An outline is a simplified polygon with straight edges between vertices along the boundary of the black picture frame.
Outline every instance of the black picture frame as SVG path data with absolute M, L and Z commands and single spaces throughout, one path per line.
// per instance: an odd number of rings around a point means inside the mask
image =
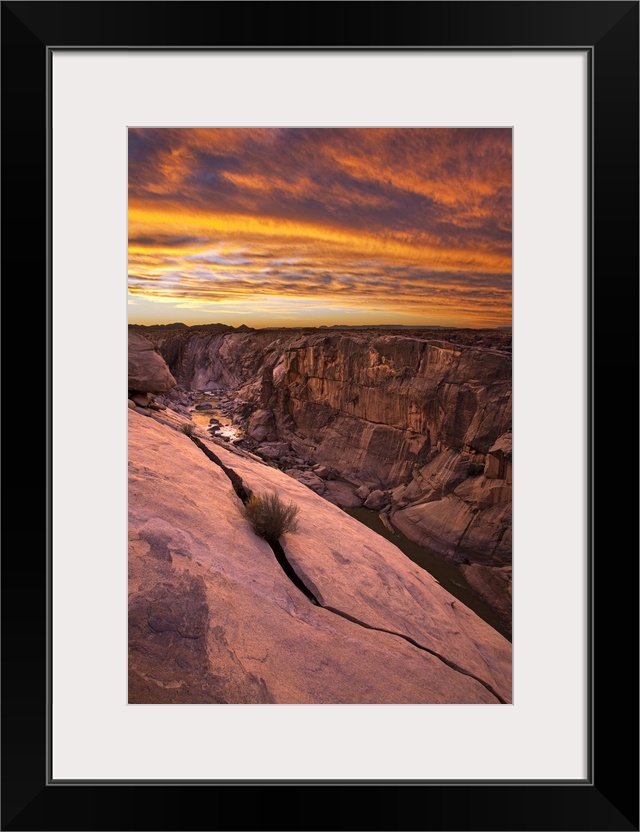
M 570 48 L 588 50 L 591 82 L 589 211 L 592 235 L 589 268 L 589 431 L 591 454 L 589 461 L 590 726 L 588 741 L 589 771 L 585 782 L 304 782 L 224 783 L 147 782 L 65 783 L 50 781 L 50 687 L 51 445 L 37 441 L 36 459 L 48 461 L 38 508 L 47 507 L 44 535 L 2 559 L 3 633 L 2 830 L 322 829 L 527 830 L 638 830 L 638 577 L 637 502 L 621 484 L 623 471 L 637 466 L 638 196 L 638 2 L 577 2 L 291 2 L 2 2 L 3 214 L 3 274 L 11 285 L 25 271 L 24 252 L 28 245 L 30 277 L 47 301 L 36 323 L 30 306 L 30 328 L 40 344 L 48 386 L 48 433 L 51 437 L 51 290 L 49 182 L 50 57 L 55 48 L 285 48 L 552 49 Z M 34 495 L 33 476 L 11 470 L 12 493 Z M 624 377 L 630 379 L 631 397 L 611 380 L 614 360 L 624 363 Z M 8 389 L 22 381 L 14 366 L 4 378 Z M 562 337 L 562 333 L 545 333 L 541 321 L 541 337 Z

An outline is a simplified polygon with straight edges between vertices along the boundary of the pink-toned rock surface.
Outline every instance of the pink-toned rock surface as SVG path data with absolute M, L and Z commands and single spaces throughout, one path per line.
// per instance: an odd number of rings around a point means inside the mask
M 393 546 L 290 477 L 257 461 L 208 441 L 209 448 L 255 492 L 275 489 L 300 506 L 299 531 L 282 539 L 290 562 L 322 604 L 337 609 L 337 613 L 313 604 L 284 573 L 271 548 L 253 533 L 227 475 L 177 428 L 181 421 L 170 416 L 145 418 L 129 410 L 129 628 L 130 651 L 129 702 L 258 703 L 492 703 L 510 701 L 511 645 L 452 597 Z
M 440 586 L 434 578 L 411 561 L 394 545 L 309 490 L 301 490 L 297 482 L 274 468 L 260 467 L 225 448 L 215 447 L 215 453 L 223 463 L 240 475 L 245 486 L 258 494 L 276 490 L 285 501 L 292 501 L 300 506 L 298 534 L 288 536 L 284 544 L 285 551 L 296 572 L 322 605 L 346 613 L 367 625 L 403 634 L 425 648 L 446 656 L 448 660 L 487 683 L 506 700 L 511 698 L 511 644 Z
M 480 564 L 469 564 L 460 566 L 466 580 L 479 597 L 494 609 L 505 626 L 510 630 L 511 626 L 512 600 L 512 569 L 511 565 L 500 567 L 491 567 Z

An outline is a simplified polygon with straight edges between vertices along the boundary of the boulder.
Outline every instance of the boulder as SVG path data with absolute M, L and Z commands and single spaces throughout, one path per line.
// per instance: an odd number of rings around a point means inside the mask
M 299 482 L 319 494 L 324 494 L 326 487 L 325 482 L 312 472 L 310 470 L 296 473 L 295 478 Z
M 163 392 L 175 386 L 176 382 L 166 362 L 150 341 L 138 333 L 130 331 L 128 335 L 128 389 L 140 392 Z
M 270 459 L 277 459 L 290 453 L 291 449 L 289 443 L 277 442 L 272 443 L 266 443 L 261 445 L 258 449 L 259 454 Z
M 146 407 L 152 402 L 153 398 L 150 393 L 142 393 L 136 392 L 131 395 L 131 399 L 132 399 L 134 403 L 142 407 Z
M 343 508 L 356 508 L 362 506 L 362 500 L 356 496 L 353 486 L 344 482 L 332 480 L 333 481 L 325 481 L 325 491 L 323 494 L 324 498 L 337 505 Z
M 257 442 L 273 441 L 277 439 L 274 416 L 273 411 L 261 409 L 255 412 L 250 416 L 247 425 L 247 433 Z
M 331 470 L 326 466 L 320 464 L 313 467 L 313 472 L 320 478 L 325 480 L 329 478 L 332 474 Z
M 365 508 L 377 511 L 381 510 L 388 502 L 388 498 L 385 492 L 380 490 L 374 490 L 369 494 L 364 503 Z

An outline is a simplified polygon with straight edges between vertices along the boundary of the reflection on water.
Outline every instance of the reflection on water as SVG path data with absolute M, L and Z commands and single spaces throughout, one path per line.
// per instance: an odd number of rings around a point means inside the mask
M 206 403 L 212 405 L 211 409 L 201 410 L 191 406 L 189 413 L 194 424 L 207 430 L 210 428 L 217 428 L 216 437 L 232 441 L 242 437 L 242 430 L 238 427 L 234 425 L 232 419 L 219 408 L 220 399 L 210 394 L 204 394 L 201 401 L 199 401 L 195 404 L 201 404 Z M 211 424 L 212 419 L 216 420 L 215 424 Z
M 496 630 L 511 641 L 510 635 L 505 631 L 498 618 L 491 608 L 475 595 L 462 574 L 455 566 L 437 557 L 425 549 L 412 542 L 397 530 L 393 534 L 384 526 L 377 512 L 362 507 L 342 510 L 393 543 L 415 563 L 431 574 L 443 588 L 469 608 Z

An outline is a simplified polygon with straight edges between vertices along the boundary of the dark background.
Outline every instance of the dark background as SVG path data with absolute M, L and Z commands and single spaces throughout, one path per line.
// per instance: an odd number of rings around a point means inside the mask
M 6 498 L 30 518 L 26 529 L 5 520 L 5 532 L 19 534 L 3 557 L 2 830 L 167 830 L 171 829 L 296 830 L 336 829 L 441 830 L 638 830 L 638 580 L 637 493 L 622 483 L 637 482 L 638 454 L 638 2 L 580 2 L 242 2 L 2 2 L 2 65 L 3 289 L 16 299 L 5 303 L 13 318 L 20 309 L 20 278 L 25 272 L 25 250 L 31 282 L 41 278 L 41 313 L 20 324 L 34 358 L 39 387 L 51 378 L 50 285 L 47 202 L 47 63 L 52 47 L 300 47 L 541 48 L 584 47 L 592 49 L 593 260 L 590 264 L 590 480 L 590 590 L 593 595 L 589 633 L 592 676 L 589 778 L 586 783 L 419 783 L 138 784 L 52 783 L 48 780 L 48 686 L 46 664 L 49 644 L 47 566 L 50 562 L 50 444 L 27 435 L 11 410 L 9 445 L 20 452 L 20 464 L 8 466 Z M 16 358 L 13 339 L 4 357 L 5 387 L 14 392 L 25 388 L 23 349 Z M 546 333 L 541 321 L 541 337 L 557 338 L 561 349 L 563 333 Z M 32 516 L 42 523 L 42 533 L 31 532 Z M 322 737 L 308 737 L 309 755 Z M 47 466 L 45 478 L 32 475 Z

